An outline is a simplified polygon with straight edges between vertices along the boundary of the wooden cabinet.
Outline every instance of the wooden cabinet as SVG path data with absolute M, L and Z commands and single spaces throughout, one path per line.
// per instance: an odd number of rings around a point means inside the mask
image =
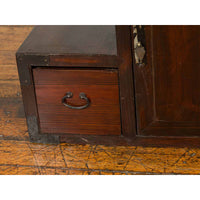
M 198 83 L 200 76 L 200 38 L 200 26 L 38 26 L 32 32 L 17 52 L 17 62 L 29 134 L 31 142 L 56 143 L 60 142 L 101 144 L 108 145 L 140 145 L 163 146 L 169 145 L 182 146 L 195 145 L 199 146 L 200 142 L 200 97 L 200 87 Z M 85 97 L 81 97 L 84 92 Z

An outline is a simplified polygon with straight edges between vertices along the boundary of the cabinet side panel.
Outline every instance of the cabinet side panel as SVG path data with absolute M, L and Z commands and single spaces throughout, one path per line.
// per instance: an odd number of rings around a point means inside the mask
M 120 95 L 121 114 L 122 134 L 127 137 L 134 137 L 136 136 L 136 132 L 135 111 L 134 93 L 133 78 L 132 60 L 131 41 L 131 26 L 116 26 L 117 42 L 118 57 L 122 60 L 119 66 L 119 73 Z

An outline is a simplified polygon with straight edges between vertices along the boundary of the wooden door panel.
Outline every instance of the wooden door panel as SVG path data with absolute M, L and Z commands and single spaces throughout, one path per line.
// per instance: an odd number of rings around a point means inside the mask
M 138 135 L 177 136 L 200 136 L 200 86 L 199 82 L 200 78 L 200 26 L 145 26 L 147 61 L 146 66 L 140 67 L 134 64 L 135 80 L 135 88 Z

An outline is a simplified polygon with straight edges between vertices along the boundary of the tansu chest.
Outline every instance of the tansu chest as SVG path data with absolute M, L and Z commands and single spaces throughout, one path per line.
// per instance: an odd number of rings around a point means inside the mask
M 164 146 L 173 145 L 178 146 L 199 145 L 200 127 L 200 90 L 198 82 L 200 77 L 200 55 L 199 26 L 36 26 L 19 49 L 16 55 L 24 106 L 30 138 L 31 142 L 52 143 L 66 142 L 73 143 L 84 143 L 111 145 L 156 145 Z

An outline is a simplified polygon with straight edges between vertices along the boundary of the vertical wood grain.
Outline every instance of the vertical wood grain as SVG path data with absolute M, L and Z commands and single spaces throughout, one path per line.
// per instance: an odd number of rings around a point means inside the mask
M 132 65 L 131 44 L 131 31 L 130 26 L 116 26 L 117 43 L 118 55 L 119 56 L 121 60 L 121 64 L 119 66 L 119 70 L 120 92 L 120 97 L 121 113 L 121 117 L 122 131 L 124 136 L 130 137 L 134 137 L 136 134 L 135 112 L 134 98 L 133 75 Z

